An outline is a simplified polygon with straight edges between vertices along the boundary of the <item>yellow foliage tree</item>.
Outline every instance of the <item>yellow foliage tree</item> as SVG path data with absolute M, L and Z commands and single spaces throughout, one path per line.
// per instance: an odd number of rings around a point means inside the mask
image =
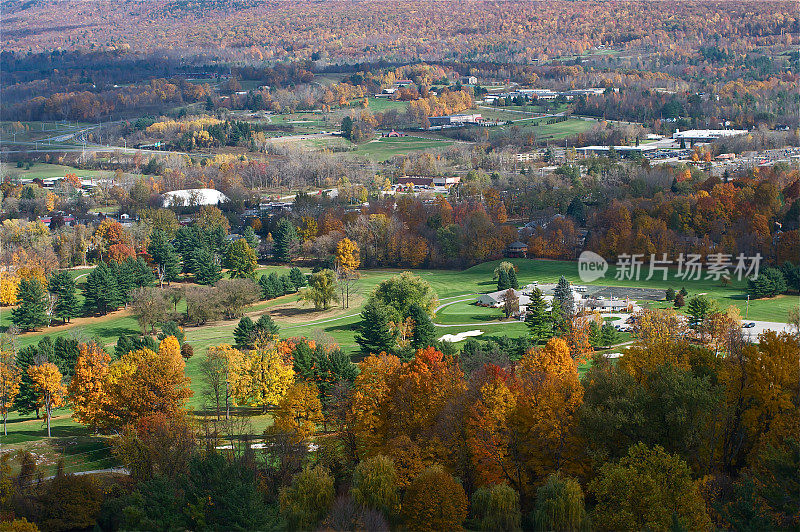
M 3 418 L 4 435 L 7 435 L 6 424 L 9 410 L 13 405 L 14 400 L 18 394 L 22 377 L 20 368 L 16 365 L 15 360 L 16 354 L 10 342 L 3 338 L 0 342 L 0 412 Z
M 108 402 L 104 407 L 101 415 L 103 425 L 115 427 L 135 422 L 144 417 L 160 412 L 168 417 L 177 415 L 182 411 L 185 401 L 194 394 L 189 387 L 189 380 L 185 374 L 185 363 L 178 349 L 177 353 L 165 339 L 158 353 L 145 348 L 127 353 L 119 360 L 111 365 L 104 381 L 104 386 L 108 394 Z
M 477 394 L 469 403 L 466 417 L 467 443 L 475 469 L 478 485 L 491 485 L 506 482 L 518 489 L 528 483 L 524 468 L 516 467 L 509 445 L 513 441 L 509 431 L 508 420 L 517 403 L 517 397 L 510 377 L 502 369 L 487 365 L 484 381 L 477 390 Z
M 359 249 L 357 243 L 347 238 L 343 238 L 337 245 L 336 250 L 336 263 L 339 268 L 349 271 L 357 269 L 360 264 Z
M 62 375 L 55 364 L 47 362 L 41 364 L 29 366 L 27 371 L 31 379 L 40 404 L 44 410 L 44 414 L 47 427 L 47 436 L 51 437 L 51 424 L 52 410 L 62 405 L 66 391 L 62 383 Z
M 315 218 L 309 217 L 302 217 L 301 222 L 297 230 L 298 234 L 303 242 L 309 241 L 318 235 L 318 224 Z
M 285 395 L 279 400 L 277 411 L 275 415 L 275 426 L 282 431 L 292 434 L 297 442 L 308 441 L 315 433 L 317 425 L 324 421 L 321 402 L 319 398 L 319 391 L 316 385 L 303 382 L 297 382 L 290 387 Z
M 295 374 L 291 361 L 280 352 L 274 339 L 263 339 L 256 341 L 255 348 L 242 354 L 242 359 L 240 363 L 230 365 L 231 381 L 233 385 L 233 394 L 238 404 L 264 408 L 277 404 L 294 382 Z
M 72 406 L 74 419 L 80 423 L 94 427 L 99 426 L 103 418 L 103 413 L 109 399 L 105 387 L 105 380 L 109 370 L 110 355 L 95 343 L 89 344 L 84 344 L 79 345 L 79 353 L 73 376 L 68 387 L 68 399 Z
M 387 379 L 401 367 L 401 361 L 397 356 L 384 354 L 378 355 L 371 355 L 367 357 L 359 364 L 360 372 L 354 382 L 352 405 L 352 413 L 355 421 L 353 430 L 356 436 L 358 446 L 369 453 L 372 449 L 377 449 L 379 440 L 377 430 L 380 424 L 379 408 L 389 390 Z
M 5 271 L 0 271 L 0 305 L 5 306 L 17 305 L 18 301 L 17 297 L 19 289 L 20 278 L 17 276 Z
M 522 462 L 532 478 L 541 478 L 560 469 L 575 474 L 580 470 L 582 452 L 577 428 L 578 412 L 583 400 L 583 388 L 578 379 L 577 367 L 571 356 L 568 344 L 562 338 L 552 338 L 543 348 L 529 351 L 520 362 L 517 369 L 520 389 L 517 404 L 509 419 L 509 424 L 517 442 L 512 447 L 520 450 Z

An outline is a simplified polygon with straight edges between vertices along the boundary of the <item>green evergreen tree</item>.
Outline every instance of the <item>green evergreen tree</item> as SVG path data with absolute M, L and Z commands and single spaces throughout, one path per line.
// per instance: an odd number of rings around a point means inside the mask
M 263 275 L 257 280 L 261 290 L 261 298 L 265 300 L 273 299 L 274 295 L 270 292 L 270 288 L 268 279 L 268 275 Z
M 307 285 L 307 281 L 305 276 L 298 267 L 292 267 L 289 274 L 290 279 L 294 286 L 296 290 L 297 290 Z
M 57 337 L 53 343 L 53 355 L 51 361 L 57 365 L 62 375 L 69 379 L 73 375 L 75 366 L 79 353 L 79 344 L 77 340 L 63 337 Z
M 295 286 L 290 279 L 288 275 L 281 275 L 279 279 L 280 279 L 281 287 L 283 294 L 289 294 L 295 292 Z
M 243 238 L 253 250 L 258 250 L 259 240 L 252 226 L 248 225 L 243 233 Z
M 237 345 L 244 347 L 251 347 L 256 327 L 255 324 L 249 316 L 244 316 L 239 322 L 233 333 L 234 339 Z
M 255 253 L 245 239 L 238 239 L 229 246 L 225 259 L 225 266 L 230 269 L 230 276 L 233 278 L 239 278 L 252 277 L 257 267 L 257 258 Z
M 571 285 L 567 279 L 562 274 L 554 290 L 554 301 L 558 302 L 559 307 L 563 321 L 570 322 L 575 313 L 575 305 Z
M 540 343 L 552 337 L 552 329 L 553 325 L 551 313 L 547 309 L 547 302 L 544 298 L 542 291 L 535 287 L 531 294 L 530 300 L 526 308 L 526 312 L 525 323 L 529 328 L 531 340 L 536 344 Z
M 32 412 L 36 412 L 36 417 L 39 418 L 39 409 L 38 394 L 31 378 L 27 371 L 29 366 L 39 364 L 48 361 L 46 357 L 40 356 L 36 345 L 30 345 L 18 350 L 16 358 L 16 363 L 21 372 L 21 379 L 19 388 L 19 392 L 14 401 L 14 407 L 21 415 L 26 415 Z
M 507 270 L 509 271 L 507 272 L 509 281 L 510 287 L 515 289 L 519 289 L 519 284 L 516 273 L 515 269 L 513 267 Z
M 148 252 L 151 256 L 158 269 L 158 276 L 161 286 L 165 282 L 169 283 L 177 280 L 180 272 L 180 261 L 179 256 L 175 250 L 166 233 L 158 229 L 154 229 L 151 235 L 151 239 L 148 248 Z
M 748 291 L 751 296 L 756 299 L 774 297 L 787 291 L 788 287 L 784 273 L 780 269 L 774 268 L 764 268 L 757 277 L 748 279 Z
M 86 314 L 91 315 L 99 314 L 104 315 L 111 311 L 118 309 L 122 302 L 122 300 L 117 282 L 109 266 L 105 263 L 101 262 L 87 277 L 86 285 L 84 288 L 84 309 Z
M 186 342 L 185 333 L 179 325 L 175 321 L 171 320 L 161 325 L 161 331 L 158 335 L 159 342 L 170 336 L 174 336 L 178 341 L 181 346 Z
M 64 323 L 69 322 L 71 318 L 78 316 L 80 313 L 80 307 L 76 293 L 76 284 L 74 280 L 67 271 L 63 270 L 53 274 L 48 283 L 48 290 L 57 297 L 53 312 L 55 317 L 60 318 Z
M 135 259 L 128 259 L 128 266 L 132 271 L 135 287 L 143 287 L 150 286 L 155 279 L 155 276 L 152 267 L 140 256 Z
M 115 278 L 119 294 L 121 299 L 121 303 L 127 304 L 130 300 L 130 295 L 133 289 L 136 288 L 136 274 L 132 265 L 132 260 L 128 259 L 120 263 L 113 261 L 109 262 L 109 268 L 113 277 Z
M 414 322 L 410 344 L 413 349 L 422 349 L 434 345 L 436 341 L 436 336 L 433 323 L 427 311 L 414 302 L 409 308 L 409 316 Z
M 666 289 L 665 294 L 665 300 L 668 301 L 674 301 L 676 294 L 675 290 L 671 287 L 670 287 Z
M 499 271 L 498 275 L 497 288 L 498 291 L 503 291 L 508 289 L 512 286 L 509 277 L 508 270 L 504 268 Z
M 365 306 L 361 313 L 361 322 L 358 327 L 358 333 L 355 339 L 360 346 L 364 354 L 377 354 L 383 351 L 390 352 L 395 348 L 395 336 L 390 327 L 390 312 L 385 306 L 375 301 L 369 301 Z
M 282 218 L 278 223 L 273 235 L 273 256 L 276 261 L 281 262 L 290 262 L 292 258 L 291 253 L 293 243 L 298 239 L 294 225 L 287 218 Z
M 12 310 L 11 315 L 11 322 L 24 331 L 33 330 L 40 326 L 47 325 L 48 321 L 45 289 L 41 282 L 36 278 L 22 279 L 19 284 L 18 299 L 20 303 L 18 307 Z
M 278 335 L 279 331 L 279 327 L 274 321 L 269 314 L 263 314 L 255 323 L 255 328 L 257 333 L 267 335 Z
M 688 303 L 686 313 L 690 316 L 689 323 L 690 326 L 695 327 L 702 323 L 710 314 L 713 310 L 714 306 L 714 302 L 707 296 L 703 295 L 698 295 L 691 298 Z
M 595 320 L 591 320 L 589 324 L 589 329 L 588 334 L 589 344 L 593 347 L 597 347 L 602 345 L 602 332 L 601 328 Z
M 605 347 L 609 347 L 613 345 L 617 342 L 618 336 L 617 330 L 608 322 L 606 322 L 601 329 L 600 345 Z
M 275 295 L 272 297 L 280 297 L 286 294 L 283 284 L 280 279 L 276 272 L 271 272 L 268 277 L 268 281 L 271 291 Z
M 198 284 L 209 285 L 213 285 L 222 278 L 222 273 L 219 259 L 216 255 L 212 253 L 206 248 L 201 248 L 195 255 L 195 279 Z

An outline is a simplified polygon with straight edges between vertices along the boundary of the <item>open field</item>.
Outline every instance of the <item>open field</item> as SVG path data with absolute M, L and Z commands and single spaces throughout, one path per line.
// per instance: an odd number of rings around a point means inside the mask
M 406 154 L 410 152 L 430 149 L 445 148 L 451 145 L 452 141 L 439 140 L 407 136 L 391 138 L 386 137 L 378 138 L 368 142 L 359 145 L 353 153 L 363 156 L 376 161 L 384 161 L 394 156 Z
M 395 101 L 388 98 L 382 98 L 370 97 L 368 100 L 368 105 L 367 109 L 373 113 L 386 111 L 390 109 L 396 109 L 399 111 L 405 111 L 408 107 L 408 102 L 399 101 Z
M 565 121 L 558 122 L 551 124 L 546 123 L 550 118 L 519 121 L 511 125 L 497 126 L 500 128 L 519 127 L 521 130 L 520 135 L 525 136 L 528 131 L 532 132 L 536 137 L 538 141 L 561 139 L 567 137 L 578 134 L 591 128 L 595 124 L 591 121 L 571 118 Z
M 13 178 L 27 179 L 40 178 L 62 177 L 68 173 L 74 173 L 81 178 L 96 178 L 109 177 L 113 176 L 113 172 L 101 170 L 85 170 L 63 165 L 43 163 L 35 163 L 30 169 L 18 168 L 15 165 L 7 163 L 3 163 L 0 167 L 0 173 L 3 177 L 7 175 Z

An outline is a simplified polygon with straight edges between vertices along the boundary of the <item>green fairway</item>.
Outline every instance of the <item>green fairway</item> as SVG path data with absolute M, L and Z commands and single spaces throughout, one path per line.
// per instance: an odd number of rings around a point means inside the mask
M 353 153 L 363 156 L 376 161 L 384 161 L 396 155 L 403 155 L 415 151 L 439 148 L 446 148 L 454 142 L 450 141 L 405 136 L 407 137 L 395 137 L 391 138 L 385 137 L 380 138 L 358 145 L 358 147 Z
M 571 119 L 550 124 L 546 123 L 553 118 L 536 118 L 519 120 L 510 125 L 499 126 L 490 130 L 495 131 L 499 129 L 514 127 L 520 128 L 520 135 L 524 137 L 529 133 L 534 134 L 537 140 L 560 139 L 568 137 L 586 131 L 592 127 L 596 122 L 579 119 Z

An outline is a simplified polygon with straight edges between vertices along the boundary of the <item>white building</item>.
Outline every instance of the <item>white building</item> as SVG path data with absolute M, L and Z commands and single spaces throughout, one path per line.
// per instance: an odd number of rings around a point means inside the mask
M 503 306 L 507 290 L 499 290 L 501 291 L 492 292 L 487 294 L 483 294 L 477 299 L 476 304 L 482 306 L 496 308 Z M 514 290 L 514 292 L 519 301 L 520 308 L 525 306 L 530 302 L 530 297 L 526 295 L 520 290 Z
M 200 188 L 198 189 L 186 189 L 167 192 L 162 195 L 163 203 L 163 207 L 180 206 L 194 206 L 217 205 L 228 200 L 227 196 L 218 190 L 207 188 Z
M 718 129 L 714 130 L 707 129 L 703 130 L 696 130 L 676 131 L 673 135 L 673 139 L 678 141 L 682 140 L 685 142 L 693 143 L 697 142 L 704 143 L 709 143 L 721 138 L 747 134 L 748 130 L 728 129 Z

